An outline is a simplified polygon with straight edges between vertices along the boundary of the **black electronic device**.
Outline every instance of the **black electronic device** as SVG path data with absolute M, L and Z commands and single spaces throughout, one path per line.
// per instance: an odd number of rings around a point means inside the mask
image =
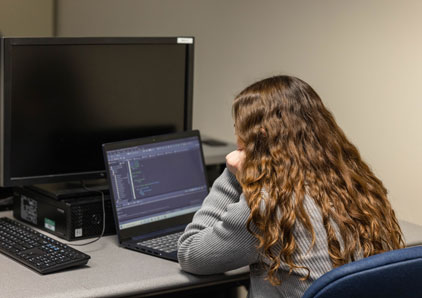
M 4 217 L 0 219 L 0 252 L 10 257 L 24 265 L 41 274 L 51 273 L 77 266 L 85 265 L 91 257 L 79 251 L 36 231 L 32 228 L 22 224 L 12 219 Z
M 190 37 L 100 37 L 73 38 L 69 37 L 17 38 L 1 37 L 0 45 L 0 186 L 18 186 L 104 178 L 105 172 L 101 148 L 103 143 L 188 130 L 192 128 L 192 107 L 194 39 Z
M 10 210 L 12 208 L 13 204 L 13 188 L 4 188 L 0 187 L 0 211 Z
M 187 131 L 179 133 L 156 136 L 104 144 L 103 146 L 104 156 L 108 177 L 117 233 L 120 245 L 126 248 L 172 260 L 177 262 L 177 241 L 187 225 L 191 222 L 195 212 L 200 208 L 204 199 L 208 193 L 208 186 L 202 148 L 199 131 Z
M 102 197 L 99 193 L 93 192 L 85 192 L 84 196 L 71 197 L 59 199 L 55 197 L 47 195 L 45 192 L 33 187 L 24 187 L 22 188 L 16 188 L 14 200 L 13 214 L 16 218 L 69 241 L 95 237 L 101 235 L 103 227 L 103 218 Z M 109 195 L 105 194 L 105 228 L 104 235 L 115 234 L 115 224 L 111 205 Z

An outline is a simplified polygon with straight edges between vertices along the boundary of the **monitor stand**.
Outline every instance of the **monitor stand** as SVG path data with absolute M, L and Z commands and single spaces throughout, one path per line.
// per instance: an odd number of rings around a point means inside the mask
M 94 195 L 98 196 L 100 191 L 101 192 L 108 194 L 108 185 L 106 179 L 99 179 L 95 180 L 91 180 L 84 182 L 85 188 L 81 181 L 65 182 L 61 183 L 39 184 L 34 185 L 30 187 L 32 189 L 49 197 L 59 200 L 64 199 Z

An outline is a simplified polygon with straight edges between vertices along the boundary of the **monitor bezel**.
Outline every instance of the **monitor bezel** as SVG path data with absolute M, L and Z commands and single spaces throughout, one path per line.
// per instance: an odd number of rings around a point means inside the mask
M 10 159 L 11 153 L 11 108 L 12 102 L 10 69 L 11 65 L 10 56 L 12 48 L 16 46 L 51 45 L 98 45 L 103 44 L 108 45 L 112 44 L 116 45 L 121 44 L 183 44 L 186 48 L 185 97 L 184 114 L 184 131 L 192 129 L 193 98 L 194 44 L 194 37 L 0 37 L 0 127 L 0 186 L 7 187 L 32 185 L 35 184 L 52 183 L 72 181 L 80 181 L 94 179 L 105 178 L 106 174 L 106 169 L 96 171 L 76 172 L 25 177 L 11 177 L 11 167 L 13 166 Z M 101 154 L 102 151 L 100 147 L 97 151 Z

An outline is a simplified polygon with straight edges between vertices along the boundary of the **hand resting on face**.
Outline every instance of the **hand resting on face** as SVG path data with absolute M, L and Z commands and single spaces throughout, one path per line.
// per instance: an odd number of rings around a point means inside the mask
M 243 150 L 239 149 L 234 151 L 233 151 L 226 156 L 226 165 L 228 169 L 232 174 L 236 175 L 239 170 L 241 170 L 245 157 L 245 153 Z

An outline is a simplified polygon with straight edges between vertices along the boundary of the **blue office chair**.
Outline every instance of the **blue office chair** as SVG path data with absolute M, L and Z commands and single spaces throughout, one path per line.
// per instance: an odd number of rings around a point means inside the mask
M 422 298 L 422 245 L 413 247 L 395 250 L 368 257 L 336 268 L 322 276 L 313 283 L 304 294 L 303 298 L 387 298 L 391 297 L 398 298 Z

